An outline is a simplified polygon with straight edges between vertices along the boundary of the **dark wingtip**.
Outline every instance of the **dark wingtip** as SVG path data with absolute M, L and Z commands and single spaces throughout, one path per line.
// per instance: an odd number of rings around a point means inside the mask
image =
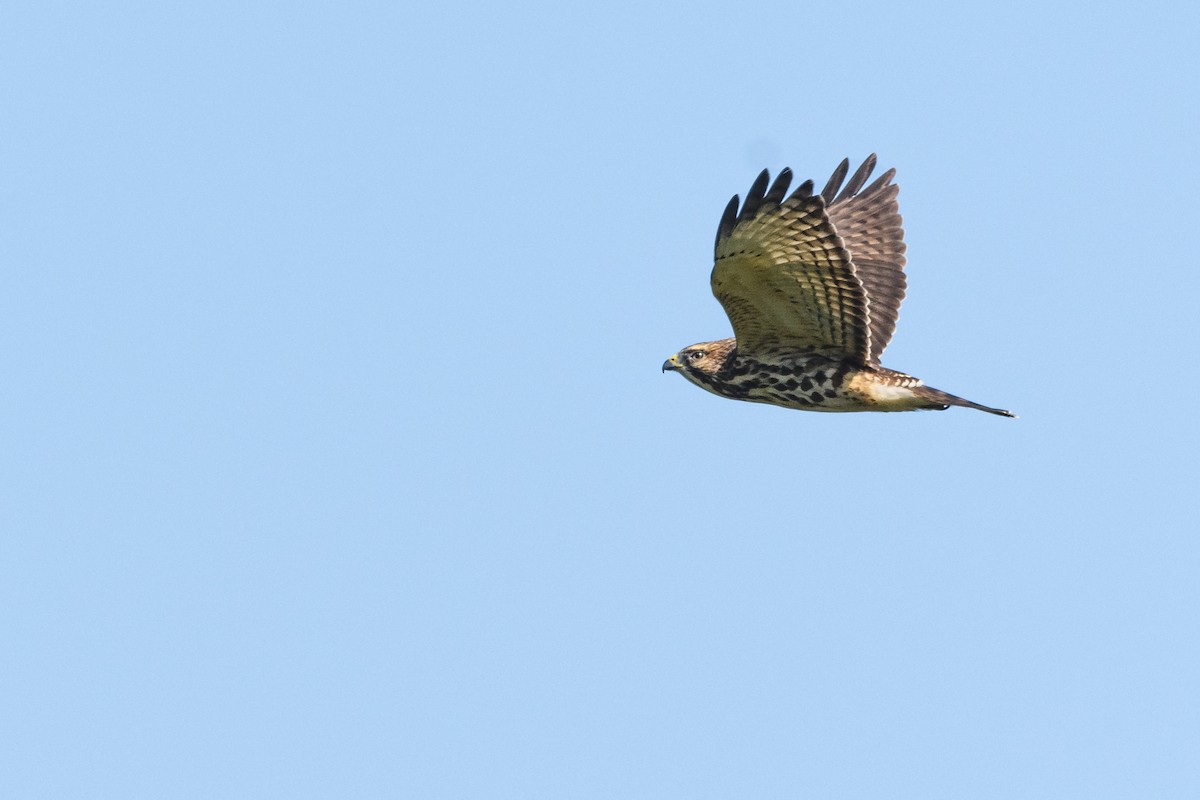
M 821 195 L 827 205 L 833 202 L 834 197 L 842 183 L 849 169 L 849 162 L 848 158 L 844 158 L 831 176 L 824 189 L 822 190 Z
M 812 180 L 806 180 L 796 188 L 789 199 L 805 199 L 812 196 L 814 187 L 814 184 Z
M 876 179 L 873 183 L 860 193 L 865 195 L 870 194 L 890 184 L 891 180 L 896 176 L 896 168 L 890 168 Z
M 736 224 L 738 219 L 738 215 L 739 199 L 738 195 L 734 195 L 728 203 L 720 221 L 714 245 L 714 249 L 719 245 L 720 241 L 732 231 Z
M 793 174 L 790 168 L 784 168 L 779 174 L 764 197 L 762 205 L 772 209 L 777 208 L 785 196 L 792 180 Z
M 769 181 L 769 171 L 765 168 L 756 178 L 748 192 L 738 219 L 743 220 L 752 219 L 760 206 L 762 205 Z
M 840 202 L 856 195 L 863 186 L 875 167 L 877 162 L 877 156 L 873 152 L 855 172 L 846 185 L 833 202 L 836 203 Z

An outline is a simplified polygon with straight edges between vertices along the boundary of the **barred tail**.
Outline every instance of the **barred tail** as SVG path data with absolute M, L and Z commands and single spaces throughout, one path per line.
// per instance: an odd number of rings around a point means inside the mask
M 1016 418 L 1015 414 L 1009 411 L 990 407 L 975 403 L 928 386 L 921 385 L 913 388 L 913 392 L 917 397 L 928 400 L 939 405 L 943 408 L 950 406 L 957 406 L 970 408 L 1005 417 Z

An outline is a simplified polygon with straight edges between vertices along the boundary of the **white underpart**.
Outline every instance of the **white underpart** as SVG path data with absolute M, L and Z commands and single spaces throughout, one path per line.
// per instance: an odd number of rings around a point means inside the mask
M 880 406 L 895 409 L 915 408 L 923 405 L 924 401 L 919 400 L 913 393 L 913 386 L 892 385 L 877 383 L 868 384 L 867 391 L 872 400 Z M 922 385 L 919 381 L 913 385 Z
M 912 387 L 876 384 L 871 384 L 870 391 L 873 399 L 883 402 L 907 399 L 913 396 Z

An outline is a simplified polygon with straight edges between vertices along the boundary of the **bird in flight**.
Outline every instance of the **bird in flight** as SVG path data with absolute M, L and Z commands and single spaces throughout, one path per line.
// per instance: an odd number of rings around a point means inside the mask
M 880 357 L 892 336 L 906 288 L 903 232 L 893 168 L 864 188 L 877 162 L 873 153 L 842 188 L 850 163 L 844 159 L 819 194 L 809 179 L 788 196 L 792 173 L 786 167 L 771 185 L 767 169 L 759 174 L 741 205 L 736 194 L 727 205 L 717 231 L 711 287 L 732 323 L 734 337 L 687 346 L 663 363 L 663 371 L 677 371 L 693 384 L 724 397 L 805 410 L 830 412 L 942 410 L 955 405 L 1015 418 L 1012 412 L 985 406 L 924 385 L 921 379 L 880 366 Z

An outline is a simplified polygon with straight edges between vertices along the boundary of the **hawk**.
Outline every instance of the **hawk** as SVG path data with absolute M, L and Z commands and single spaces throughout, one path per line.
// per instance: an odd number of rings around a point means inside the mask
M 809 179 L 788 196 L 792 173 L 786 167 L 771 184 L 767 169 L 760 173 L 740 206 L 736 194 L 727 205 L 717 231 L 711 288 L 731 321 L 735 337 L 687 346 L 663 363 L 663 371 L 677 371 L 693 384 L 724 397 L 805 410 L 830 412 L 942 410 L 955 405 L 1013 418 L 1012 412 L 978 404 L 924 385 L 918 378 L 880 366 L 880 357 L 891 338 L 906 289 L 903 231 L 892 168 L 864 188 L 877 163 L 873 153 L 842 187 L 850 166 L 844 159 L 819 194 Z

